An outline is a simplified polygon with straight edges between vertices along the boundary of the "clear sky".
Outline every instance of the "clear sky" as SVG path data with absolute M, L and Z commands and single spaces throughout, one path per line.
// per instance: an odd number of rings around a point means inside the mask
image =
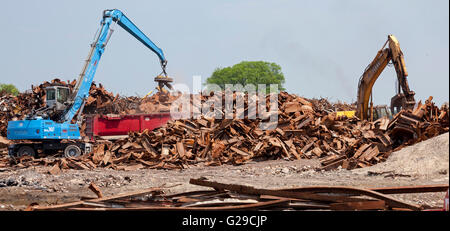
M 22 91 L 40 83 L 57 77 L 63 80 L 74 80 L 79 74 L 100 21 L 103 10 L 116 8 L 121 10 L 158 46 L 163 50 L 168 61 L 168 72 L 177 82 L 192 85 L 192 75 L 200 75 L 205 79 L 218 67 L 230 66 L 244 60 L 251 61 L 261 60 L 278 63 L 281 67 L 286 79 L 285 87 L 288 92 L 309 98 L 325 97 L 332 101 L 340 100 L 350 102 L 356 99 L 358 80 L 364 69 L 372 60 L 387 38 L 388 33 L 396 36 L 404 53 L 410 87 L 416 92 L 416 100 L 424 100 L 432 95 L 438 106 L 449 100 L 449 0 L 348 1 L 344 0 L 298 1 L 275 0 L 133 1 L 128 0 L 66 1 L 49 0 L 29 1 L 3 1 L 0 16 L 0 68 L 0 82 L 14 84 Z M 118 26 L 100 62 L 94 81 L 103 84 L 108 90 L 125 95 L 144 95 L 156 86 L 153 78 L 161 72 L 158 57 Z M 395 93 L 395 69 L 388 66 L 374 86 L 374 104 L 388 104 Z

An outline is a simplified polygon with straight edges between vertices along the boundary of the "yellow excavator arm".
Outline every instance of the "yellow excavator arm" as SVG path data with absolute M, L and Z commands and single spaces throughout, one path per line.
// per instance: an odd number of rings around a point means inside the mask
M 392 35 L 388 35 L 388 39 L 371 63 L 367 67 L 359 80 L 358 86 L 357 107 L 356 115 L 361 119 L 367 119 L 370 117 L 369 108 L 369 102 L 371 98 L 372 90 L 374 84 L 382 72 L 391 60 L 393 63 L 397 74 L 398 86 L 397 93 L 391 100 L 391 111 L 401 108 L 411 109 L 415 106 L 414 92 L 410 91 L 408 83 L 406 78 L 408 74 L 406 68 L 402 51 L 401 50 L 397 39 Z M 384 47 L 389 44 L 388 48 Z M 399 93 L 401 89 L 403 93 Z

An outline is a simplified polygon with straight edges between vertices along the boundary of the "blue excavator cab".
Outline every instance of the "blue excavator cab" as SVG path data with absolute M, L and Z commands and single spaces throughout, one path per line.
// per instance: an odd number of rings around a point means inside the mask
M 63 111 L 66 107 L 65 103 L 66 103 L 70 94 L 70 88 L 65 86 L 61 86 L 55 85 L 54 86 L 50 86 L 45 88 L 46 96 L 46 105 L 49 107 L 53 108 L 58 111 Z

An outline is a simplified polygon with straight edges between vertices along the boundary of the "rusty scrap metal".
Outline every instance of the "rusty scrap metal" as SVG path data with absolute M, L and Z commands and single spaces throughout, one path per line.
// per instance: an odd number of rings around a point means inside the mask
M 216 182 L 208 181 L 200 179 L 191 179 L 189 183 L 203 186 L 212 187 L 218 190 L 227 190 L 239 192 L 247 194 L 268 195 L 280 196 L 285 197 L 303 199 L 321 199 L 319 195 L 315 194 L 308 194 L 306 190 L 310 188 L 305 188 L 305 191 L 300 192 L 274 190 L 262 189 L 258 189 L 248 186 L 233 184 L 224 184 Z M 399 208 L 405 208 L 413 210 L 421 210 L 420 206 L 403 202 L 396 199 L 371 190 L 357 188 L 353 187 L 333 186 L 326 186 L 324 187 L 311 187 L 316 193 L 318 189 L 320 192 L 343 193 L 349 193 L 356 194 L 373 197 L 373 198 L 385 201 L 388 206 Z
M 416 193 L 421 192 L 442 191 L 445 185 L 420 186 L 377 188 L 378 192 L 373 190 L 344 186 L 313 186 L 290 189 L 259 189 L 245 185 L 227 184 L 210 181 L 202 179 L 191 179 L 190 183 L 214 188 L 216 190 L 205 190 L 191 191 L 168 195 L 163 192 L 161 187 L 153 188 L 101 198 L 83 200 L 64 204 L 45 206 L 40 206 L 35 203 L 31 204 L 26 211 L 66 210 L 87 211 L 211 211 L 242 210 L 408 210 L 424 210 L 421 206 L 408 203 L 390 197 L 380 192 L 395 193 Z M 338 195 L 342 198 L 352 199 L 339 201 L 329 200 L 323 201 L 324 195 Z M 312 195 L 323 195 L 319 199 L 312 197 Z
M 342 103 L 332 104 L 325 99 L 307 99 L 281 91 L 278 95 L 278 121 L 276 130 L 265 131 L 258 128 L 262 120 L 248 120 L 248 101 L 244 102 L 246 114 L 244 119 L 212 119 L 203 117 L 195 119 L 170 121 L 165 126 L 152 131 L 130 133 L 127 138 L 111 141 L 98 140 L 94 151 L 82 157 L 68 160 L 61 158 L 52 162 L 24 158 L 19 160 L 19 168 L 41 164 L 57 164 L 62 171 L 69 168 L 78 169 L 110 168 L 117 170 L 135 170 L 143 168 L 172 169 L 182 169 L 198 163 L 204 163 L 209 166 L 228 164 L 239 165 L 257 159 L 287 159 L 292 160 L 317 158 L 321 159 L 322 167 L 317 170 L 332 170 L 337 168 L 352 169 L 370 166 L 386 160 L 391 152 L 449 131 L 449 110 L 447 106 L 437 108 L 430 97 L 423 105 L 421 101 L 415 110 L 404 110 L 395 115 L 391 122 L 381 119 L 374 122 L 362 121 L 357 118 L 340 118 L 331 110 L 350 109 L 355 105 L 347 105 Z M 136 97 L 121 97 L 106 91 L 103 86 L 92 84 L 91 94 L 85 107 L 85 113 L 106 113 L 129 114 L 145 112 L 166 111 L 177 97 L 169 95 L 169 100 L 161 103 L 163 95 L 155 94 L 144 99 Z M 4 122 L 14 118 L 19 119 L 24 115 L 23 109 L 31 110 L 37 106 L 22 103 L 29 101 L 20 99 L 36 99 L 33 105 L 42 105 L 44 84 L 34 88 L 33 92 L 26 96 L 22 94 L 16 98 L 6 98 L 15 102 L 20 107 L 8 107 L 7 113 L 1 112 L 0 116 Z M 190 106 L 195 111 L 200 111 L 200 105 L 193 103 L 192 95 Z M 0 160 L 0 167 L 12 166 L 7 159 Z M 216 99 L 215 96 L 202 96 L 201 102 Z M 0 131 L 2 135 L 6 132 L 6 125 L 0 125 Z M 87 124 L 83 124 L 81 128 L 82 134 Z M 68 84 L 58 80 L 53 82 Z M 4 147 L 2 153 L 6 153 Z M 67 85 L 72 86 L 73 82 Z

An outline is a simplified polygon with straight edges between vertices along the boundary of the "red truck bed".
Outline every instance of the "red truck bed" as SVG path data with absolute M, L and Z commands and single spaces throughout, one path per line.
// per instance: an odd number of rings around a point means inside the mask
M 137 132 L 141 132 L 146 129 L 153 130 L 160 127 L 164 125 L 171 119 L 170 112 L 164 112 L 160 113 L 141 114 L 125 115 L 86 115 L 86 127 L 85 132 L 89 139 L 93 140 L 97 137 L 101 137 L 122 136 L 127 135 L 129 131 Z

